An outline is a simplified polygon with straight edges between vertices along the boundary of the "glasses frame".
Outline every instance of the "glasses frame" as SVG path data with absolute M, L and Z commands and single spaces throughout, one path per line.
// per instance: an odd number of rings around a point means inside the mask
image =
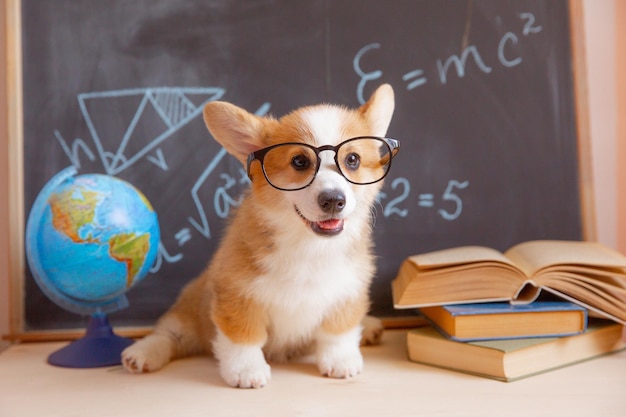
M 320 153 L 326 151 L 334 151 L 334 160 L 339 172 L 348 182 L 358 185 L 369 185 L 383 180 L 387 175 L 390 170 L 392 161 L 400 149 L 399 141 L 391 138 L 372 136 L 360 136 L 345 140 L 337 145 L 327 145 L 316 147 L 306 143 L 298 142 L 287 142 L 274 145 L 258 150 L 249 154 L 247 160 L 247 175 L 251 178 L 250 168 L 253 161 L 258 160 L 261 166 L 264 177 L 271 186 L 282 191 L 297 191 L 306 188 L 312 184 L 316 177 L 320 167 L 321 163 Z M 275 148 L 284 146 L 286 145 L 294 145 L 307 147 L 315 153 L 317 160 L 315 171 L 309 182 L 304 186 L 297 188 L 285 188 L 279 187 L 272 183 L 265 170 L 264 159 L 265 155 L 271 150 Z M 381 141 L 389 148 L 389 153 L 390 157 L 387 169 L 381 178 L 371 182 L 363 183 L 353 181 L 346 177 L 342 170 L 338 160 L 338 152 L 341 147 L 350 142 L 364 139 L 373 139 Z

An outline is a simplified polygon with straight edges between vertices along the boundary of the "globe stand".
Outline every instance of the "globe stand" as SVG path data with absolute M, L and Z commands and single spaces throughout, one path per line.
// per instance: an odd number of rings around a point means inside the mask
M 102 313 L 95 313 L 91 317 L 84 337 L 77 340 L 49 355 L 48 359 L 48 363 L 55 366 L 71 368 L 90 368 L 112 366 L 121 364 L 121 352 L 133 343 L 133 340 L 115 335 L 106 315 Z

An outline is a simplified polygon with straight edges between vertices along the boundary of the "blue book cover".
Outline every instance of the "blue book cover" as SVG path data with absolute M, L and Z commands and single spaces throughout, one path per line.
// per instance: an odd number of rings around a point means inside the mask
M 503 314 L 527 312 L 539 312 L 562 311 L 569 310 L 586 312 L 586 309 L 574 303 L 565 301 L 536 301 L 529 304 L 513 304 L 506 302 L 455 304 L 441 306 L 454 316 L 469 315 L 496 314 Z
M 460 341 L 492 340 L 537 337 L 555 337 L 579 334 L 586 330 L 588 315 L 586 309 L 576 304 L 565 301 L 537 301 L 530 304 L 512 304 L 504 302 L 462 304 L 428 307 L 420 309 L 421 313 L 439 330 L 450 339 Z

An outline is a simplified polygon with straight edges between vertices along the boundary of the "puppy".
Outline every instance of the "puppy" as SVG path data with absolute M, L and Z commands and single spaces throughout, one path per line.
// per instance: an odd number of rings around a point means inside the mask
M 246 167 L 252 184 L 234 215 L 212 260 L 204 272 L 185 287 L 174 305 L 159 320 L 152 333 L 122 352 L 122 363 L 128 371 L 136 373 L 156 371 L 173 359 L 201 353 L 214 353 L 223 380 L 233 387 L 254 388 L 265 386 L 271 378 L 269 361 L 284 361 L 297 356 L 314 353 L 321 375 L 338 378 L 353 377 L 362 371 L 363 361 L 359 346 L 362 335 L 362 322 L 369 308 L 368 291 L 375 269 L 372 247 L 372 208 L 394 155 L 399 149 L 397 141 L 384 139 L 394 108 L 394 94 L 390 85 L 381 85 L 364 105 L 354 110 L 326 104 L 301 108 L 279 119 L 258 117 L 229 103 L 212 101 L 204 108 L 204 119 L 209 131 L 220 144 Z M 366 342 L 376 341 L 383 328 L 375 320 L 365 335 Z

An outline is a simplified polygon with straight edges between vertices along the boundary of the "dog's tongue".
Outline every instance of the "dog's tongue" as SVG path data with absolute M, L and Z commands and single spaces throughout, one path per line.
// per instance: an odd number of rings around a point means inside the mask
M 331 220 L 327 220 L 318 222 L 320 229 L 327 230 L 333 230 L 337 229 L 342 226 L 341 225 L 343 221 L 344 220 L 336 219 L 329 219 Z
M 333 236 L 339 234 L 343 230 L 344 220 L 340 219 L 332 219 L 312 223 L 310 223 L 312 230 L 320 235 L 325 236 Z

